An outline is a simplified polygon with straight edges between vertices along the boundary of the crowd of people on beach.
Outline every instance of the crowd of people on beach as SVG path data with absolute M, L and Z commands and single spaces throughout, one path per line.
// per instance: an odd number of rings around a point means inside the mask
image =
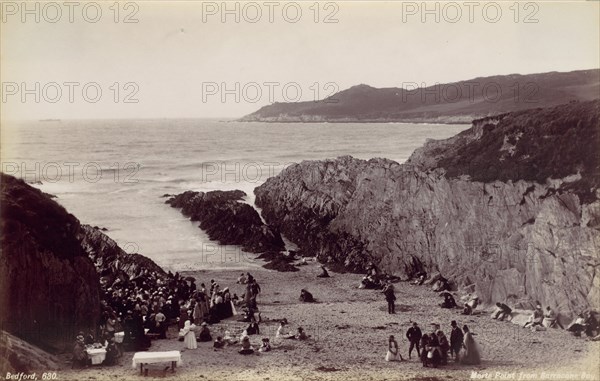
M 408 354 L 408 359 L 412 358 L 413 349 L 415 350 L 418 357 L 424 367 L 437 367 L 441 365 L 447 365 L 451 357 L 455 363 L 473 365 L 477 365 L 481 361 L 479 349 L 467 325 L 463 325 L 462 329 L 458 327 L 457 322 L 453 320 L 451 323 L 451 330 L 449 339 L 442 330 L 440 325 L 436 323 L 431 323 L 431 330 L 428 334 L 422 332 L 417 322 L 413 322 L 411 327 L 406 332 L 406 337 L 409 343 Z M 388 339 L 388 350 L 385 357 L 385 361 L 403 361 L 404 359 L 399 351 L 397 341 L 392 334 Z M 460 353 L 464 348 L 464 354 Z
M 250 344 L 250 335 L 261 335 L 260 324 L 262 320 L 257 301 L 262 289 L 251 273 L 242 273 L 237 280 L 238 285 L 245 285 L 245 293 L 239 297 L 231 293 L 228 287 L 222 287 L 212 278 L 207 288 L 203 282 L 198 286 L 194 278 L 171 273 L 165 274 L 144 270 L 138 276 L 130 278 L 124 275 L 101 279 L 101 319 L 97 329 L 77 334 L 73 350 L 73 366 L 87 366 L 91 362 L 86 351 L 93 348 L 102 348 L 106 349 L 105 365 L 115 365 L 124 351 L 143 351 L 151 347 L 151 339 L 166 339 L 169 326 L 177 325 L 180 340 L 185 348 L 191 350 L 198 348 L 197 342 L 212 342 L 215 350 L 230 346 L 239 346 L 238 353 L 245 355 L 261 352 L 268 352 L 284 340 L 306 340 L 311 337 L 300 326 L 292 334 L 288 329 L 287 319 L 281 319 L 274 339 L 263 337 L 257 349 Z M 458 364 L 476 365 L 481 363 L 480 350 L 468 325 L 459 326 L 456 321 L 451 320 L 449 336 L 445 334 L 438 323 L 432 323 L 429 333 L 423 333 L 417 323 L 413 322 L 406 332 L 408 343 L 408 359 L 412 359 L 413 350 L 424 367 L 436 367 L 448 364 L 451 360 Z M 390 279 L 381 274 L 375 265 L 370 265 L 359 287 L 380 289 L 387 303 L 387 314 L 395 314 L 396 291 Z M 444 299 L 438 307 L 449 309 L 461 309 L 450 291 L 450 283 L 439 274 L 427 280 L 427 273 L 422 271 L 411 284 L 419 285 L 428 284 Z M 537 331 L 552 327 L 562 327 L 555 312 L 548 306 L 544 311 L 538 301 L 534 310 L 523 327 Z M 600 325 L 596 316 L 591 311 L 580 316 L 566 329 L 579 337 L 583 332 L 596 340 L 600 338 Z M 223 335 L 214 336 L 208 326 L 238 315 L 237 320 L 248 324 L 239 337 L 235 337 L 227 329 Z M 490 317 L 498 321 L 511 320 L 514 312 L 507 304 L 498 302 Z M 396 338 L 390 334 L 385 361 L 403 361 Z M 462 315 L 473 315 L 479 303 L 478 297 L 473 296 L 462 307 Z M 306 289 L 302 289 L 299 298 L 302 303 L 315 303 L 315 297 Z M 329 278 L 327 270 L 323 266 L 318 278 Z
M 90 360 L 86 353 L 86 349 L 95 348 L 105 348 L 107 353 L 104 364 L 108 365 L 115 364 L 124 351 L 143 351 L 151 347 L 151 339 L 165 339 L 168 327 L 173 324 L 177 324 L 180 331 L 180 337 L 188 348 L 194 347 L 196 341 L 213 341 L 207 326 L 238 314 L 236 307 L 241 307 L 243 312 L 242 321 L 249 322 L 248 334 L 259 333 L 258 323 L 261 319 L 256 297 L 260 294 L 260 286 L 250 273 L 243 273 L 237 282 L 246 286 L 246 291 L 241 298 L 231 294 L 228 287 L 222 289 L 215 280 L 211 280 L 208 289 L 203 282 L 198 287 L 194 278 L 190 277 L 184 278 L 178 273 L 169 272 L 165 275 L 145 269 L 137 276 L 130 278 L 121 272 L 114 277 L 101 277 L 101 315 L 98 327 L 85 333 L 81 332 L 77 335 L 73 348 L 73 366 L 89 366 Z M 196 340 L 190 340 L 190 332 Z
M 535 307 L 529 316 L 527 321 L 523 324 L 523 328 L 528 328 L 533 331 L 544 331 L 549 328 L 556 328 L 565 329 L 561 322 L 557 313 L 549 306 L 544 309 L 539 301 L 535 301 Z M 424 271 L 420 271 L 416 275 L 411 284 L 416 285 L 422 285 L 426 283 L 432 286 L 432 291 L 441 291 L 439 295 L 445 299 L 438 305 L 442 308 L 451 309 L 460 308 L 454 297 L 450 291 L 451 287 L 450 282 L 439 274 L 434 275 L 431 279 L 427 279 L 427 273 Z M 583 332 L 592 340 L 600 340 L 600 323 L 596 312 L 590 310 L 580 313 L 574 321 L 567 326 L 566 330 L 579 337 Z M 497 302 L 494 309 L 491 314 L 491 318 L 498 321 L 511 321 L 515 311 L 504 302 Z M 475 309 L 479 306 L 479 299 L 477 295 L 471 295 L 464 303 L 462 309 L 462 315 L 473 315 L 481 313 Z M 393 301 L 396 299 L 393 293 L 385 290 L 394 287 L 389 284 L 383 286 L 384 291 L 388 305 L 388 313 L 394 313 Z
M 409 343 L 408 354 L 410 360 L 415 349 L 424 367 L 434 367 L 447 364 L 450 357 L 457 363 L 473 365 L 480 364 L 481 360 L 480 351 L 468 326 L 464 325 L 461 329 L 454 319 L 451 323 L 451 331 L 449 340 L 436 322 L 431 324 L 431 332 L 424 335 L 416 322 L 405 332 Z M 415 277 L 411 284 L 420 286 L 426 283 L 431 286 L 432 291 L 438 292 L 443 301 L 438 306 L 445 309 L 462 309 L 461 315 L 477 315 L 482 312 L 476 309 L 479 305 L 479 298 L 475 294 L 467 296 L 462 307 L 457 303 L 454 295 L 450 292 L 451 288 L 450 282 L 438 273 L 428 280 L 426 271 L 420 271 Z M 548 305 L 544 310 L 540 302 L 536 302 L 534 309 L 522 327 L 536 331 L 543 331 L 549 328 L 558 328 L 565 329 L 559 320 L 556 312 Z M 382 277 L 370 266 L 368 272 L 363 278 L 359 288 L 370 288 L 381 289 L 387 303 L 387 314 L 395 314 L 395 304 L 396 298 L 394 286 L 390 281 L 381 281 Z M 578 316 L 566 329 L 579 337 L 583 332 L 592 340 L 600 340 L 600 324 L 594 311 L 586 311 Z M 498 302 L 491 315 L 492 319 L 499 321 L 511 320 L 514 314 L 513 309 L 505 303 Z M 400 361 L 404 360 L 398 348 L 398 343 L 392 334 L 388 339 L 388 349 L 385 357 L 385 361 Z
M 463 325 L 462 330 L 458 325 L 454 319 L 451 323 L 450 340 L 445 334 L 438 323 L 431 323 L 431 332 L 427 333 L 422 332 L 417 322 L 413 322 L 411 327 L 405 332 L 409 343 L 408 354 L 408 359 L 412 358 L 413 350 L 416 350 L 417 355 L 424 367 L 436 367 L 447 364 L 450 357 L 457 363 L 472 365 L 478 365 L 481 361 L 479 349 L 467 325 Z M 359 288 L 381 288 L 381 292 L 384 296 L 387 303 L 387 314 L 395 314 L 395 304 L 396 298 L 394 286 L 391 281 L 382 281 L 376 267 L 371 265 L 367 273 L 363 278 Z M 439 275 L 429 281 L 434 291 L 441 291 L 440 296 L 444 296 L 444 300 L 439 306 L 443 308 L 458 308 L 456 301 L 449 291 L 450 287 L 448 280 Z M 385 361 L 400 361 L 404 360 L 398 348 L 398 344 L 394 336 L 390 335 L 388 339 L 388 349 L 385 357 Z M 421 271 L 411 283 L 415 285 L 424 285 L 428 273 Z M 478 299 L 474 298 L 464 305 L 470 308 L 469 315 L 478 303 Z M 464 354 L 459 354 L 464 348 Z M 365 283 L 371 286 L 366 287 Z

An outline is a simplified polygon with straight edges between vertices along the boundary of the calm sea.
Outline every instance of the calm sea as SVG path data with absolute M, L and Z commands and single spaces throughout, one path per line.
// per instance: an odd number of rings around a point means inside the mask
M 248 194 L 247 202 L 254 203 L 253 189 L 291 163 L 350 155 L 363 159 L 383 157 L 403 163 L 428 138 L 440 139 L 449 137 L 469 127 L 465 125 L 440 125 L 389 123 L 385 124 L 244 123 L 213 120 L 192 119 L 186 120 L 94 120 L 44 121 L 13 123 L 2 127 L 2 171 L 26 180 L 46 192 L 57 196 L 57 201 L 84 223 L 107 228 L 106 233 L 128 252 L 138 252 L 151 258 L 163 267 L 177 271 L 220 267 L 227 268 L 247 268 L 261 264 L 235 247 L 222 247 L 210 241 L 200 229 L 174 209 L 165 204 L 163 194 L 174 194 L 189 190 L 241 189 Z

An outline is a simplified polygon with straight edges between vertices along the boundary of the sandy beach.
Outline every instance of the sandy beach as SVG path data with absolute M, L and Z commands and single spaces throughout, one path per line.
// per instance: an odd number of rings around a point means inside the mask
M 498 322 L 491 319 L 488 313 L 472 316 L 461 316 L 458 310 L 446 310 L 437 306 L 441 298 L 427 286 L 417 286 L 404 282 L 396 283 L 396 315 L 388 315 L 384 298 L 380 291 L 357 289 L 361 275 L 331 273 L 331 278 L 315 278 L 321 269 L 317 263 L 311 263 L 293 274 L 260 269 L 251 270 L 263 289 L 257 300 L 262 316 L 261 335 L 251 335 L 251 344 L 257 349 L 262 337 L 269 337 L 274 344 L 272 352 L 245 356 L 238 354 L 238 344 L 215 351 L 211 342 L 199 343 L 197 350 L 186 350 L 182 342 L 177 341 L 176 327 L 172 326 L 166 340 L 153 340 L 150 351 L 181 350 L 183 363 L 174 374 L 164 370 L 164 364 L 149 366 L 148 377 L 184 380 L 395 380 L 487 379 L 504 380 L 600 379 L 598 364 L 600 343 L 574 337 L 565 331 L 552 329 L 545 332 L 532 332 L 509 322 Z M 408 360 L 408 343 L 404 335 L 412 321 L 418 322 L 424 332 L 430 332 L 430 323 L 437 322 L 448 335 L 451 319 L 469 326 L 482 350 L 482 365 L 468 366 L 450 363 L 437 369 L 424 368 L 413 352 L 413 359 Z M 81 370 L 71 370 L 64 356 L 64 369 L 57 371 L 58 379 L 79 380 L 117 380 L 142 379 L 139 370 L 132 367 L 133 352 L 126 352 L 116 367 L 94 366 Z M 240 271 L 205 271 L 182 273 L 208 284 L 211 278 L 240 296 L 245 287 L 235 283 Z M 287 318 L 291 332 L 301 325 L 311 337 L 308 341 L 285 340 L 273 342 L 278 323 L 281 318 Z M 214 338 L 228 330 L 237 337 L 247 325 L 234 317 L 209 327 Z M 388 335 L 396 336 L 404 362 L 384 362 Z M 313 304 L 303 304 L 297 299 L 302 288 L 308 289 L 318 301 Z

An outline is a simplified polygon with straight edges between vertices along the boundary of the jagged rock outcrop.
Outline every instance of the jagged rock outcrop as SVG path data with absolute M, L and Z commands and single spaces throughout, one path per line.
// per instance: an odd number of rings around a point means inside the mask
M 277 228 L 305 252 L 311 252 L 324 262 L 342 263 L 351 270 L 360 271 L 371 261 L 384 270 L 408 278 L 423 268 L 430 273 L 438 271 L 461 287 L 474 288 L 484 302 L 512 299 L 514 304 L 538 300 L 564 313 L 571 313 L 600 306 L 600 202 L 597 195 L 599 171 L 597 165 L 598 128 L 600 101 L 506 115 L 476 123 L 472 128 L 445 142 L 433 142 L 415 153 L 407 165 L 384 159 L 360 160 L 347 157 L 322 161 L 310 161 L 291 166 L 255 189 L 256 201 L 267 223 Z M 520 157 L 522 170 L 512 172 L 505 167 Z M 479 166 L 485 158 L 485 165 L 498 169 L 496 173 L 488 174 Z M 532 126 L 537 127 L 538 139 L 532 143 Z M 546 180 L 554 167 L 556 175 Z
M 0 312 L 0 321 L 3 329 L 35 344 L 45 347 L 56 347 L 71 339 L 77 330 L 94 327 L 99 316 L 99 281 L 94 267 L 77 238 L 80 227 L 79 221 L 61 206 L 38 190 L 11 176 L 0 174 L 0 202 L 2 206 L 0 218 Z
M 221 191 L 199 192 L 188 191 L 170 198 L 165 202 L 173 207 L 180 208 L 182 213 L 193 221 L 200 221 L 200 226 L 208 235 L 210 239 L 218 242 L 223 245 L 240 245 L 245 252 L 259 253 L 270 251 L 281 251 L 285 249 L 284 243 L 278 231 L 274 231 L 264 223 L 255 209 L 242 201 L 246 194 L 238 189 L 231 191 Z
M 13 374 L 21 372 L 27 374 L 36 371 L 46 372 L 59 369 L 59 359 L 43 350 L 12 335 L 4 331 L 0 331 L 0 371 L 3 376 L 6 376 L 8 372 Z
M 85 251 L 92 260 L 99 275 L 113 277 L 123 272 L 130 279 L 135 278 L 147 270 L 155 273 L 159 275 L 166 276 L 165 271 L 152 260 L 144 256 L 137 253 L 126 253 L 123 249 L 118 246 L 116 242 L 102 232 L 99 228 L 88 225 L 82 225 L 78 237 Z

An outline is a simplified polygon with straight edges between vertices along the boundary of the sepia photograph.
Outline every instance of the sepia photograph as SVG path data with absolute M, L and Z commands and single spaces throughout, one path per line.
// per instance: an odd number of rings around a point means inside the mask
M 117 381 L 140 380 L 207 381 L 434 381 L 457 380 L 538 381 L 600 381 L 600 0 L 403 1 L 82 0 L 78 1 L 0 0 L 0 380 Z

